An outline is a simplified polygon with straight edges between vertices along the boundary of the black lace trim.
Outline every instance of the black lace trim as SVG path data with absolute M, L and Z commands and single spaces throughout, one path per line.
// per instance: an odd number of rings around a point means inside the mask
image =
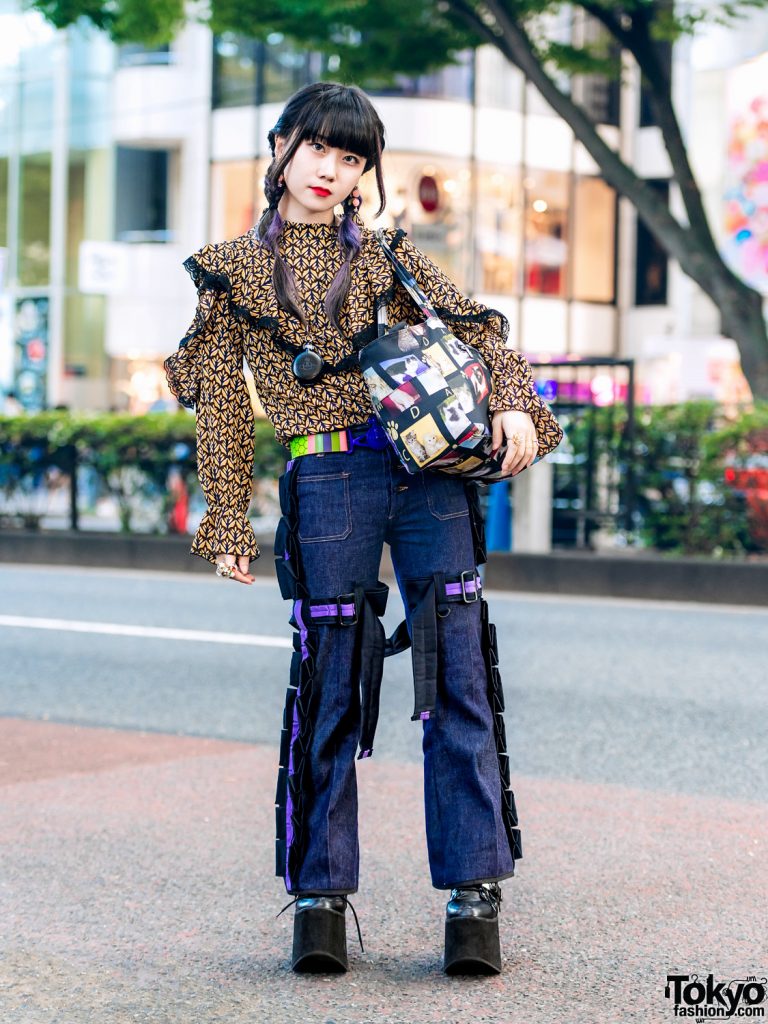
M 182 264 L 191 277 L 199 293 L 206 290 L 226 294 L 230 312 L 237 320 L 255 330 L 266 329 L 270 332 L 270 341 L 283 351 L 295 357 L 303 350 L 301 346 L 292 343 L 282 335 L 278 320 L 270 315 L 257 317 L 246 307 L 232 301 L 232 283 L 227 275 L 209 271 L 202 267 L 194 257 L 190 256 Z M 375 318 L 372 323 L 353 334 L 349 340 L 353 350 L 336 364 L 326 364 L 318 380 L 327 374 L 336 375 L 350 370 L 358 365 L 358 353 L 363 346 L 377 337 L 378 328 Z M 395 294 L 394 283 L 387 288 L 374 294 L 374 313 L 380 302 L 391 302 Z M 182 339 L 178 347 L 183 348 L 203 331 L 202 326 Z M 390 247 L 395 248 L 406 234 L 399 228 Z M 166 374 L 170 384 L 169 369 L 166 365 Z
M 509 330 L 509 323 L 507 318 L 499 311 L 491 308 L 485 308 L 482 312 L 475 314 L 462 314 L 456 313 L 445 307 L 441 306 L 436 306 L 435 311 L 439 317 L 447 322 L 463 322 L 476 323 L 481 325 L 492 319 L 499 319 L 501 327 L 501 333 L 506 337 Z

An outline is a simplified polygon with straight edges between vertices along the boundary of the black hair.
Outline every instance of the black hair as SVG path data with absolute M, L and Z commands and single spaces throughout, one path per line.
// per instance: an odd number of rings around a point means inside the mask
M 275 256 L 272 279 L 279 304 L 306 324 L 306 319 L 293 275 L 280 254 L 279 243 L 283 222 L 277 207 L 286 185 L 281 182 L 284 170 L 303 141 L 312 140 L 356 154 L 365 159 L 364 173 L 374 168 L 380 203 L 376 216 L 383 212 L 386 202 L 381 156 L 385 144 L 384 127 L 368 96 L 358 87 L 320 81 L 304 87 L 290 97 L 275 125 L 267 135 L 273 159 L 265 175 L 264 190 L 269 205 L 263 212 L 257 226 L 257 237 Z M 351 280 L 351 263 L 360 251 L 362 222 L 352 197 L 344 200 L 344 214 L 338 228 L 339 245 L 344 261 L 328 290 L 324 303 L 330 322 L 339 330 L 339 313 L 347 297 Z M 277 159 L 275 145 L 278 136 L 286 141 L 281 156 Z

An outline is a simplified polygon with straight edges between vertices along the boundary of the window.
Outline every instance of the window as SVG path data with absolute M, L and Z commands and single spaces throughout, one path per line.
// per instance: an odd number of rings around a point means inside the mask
M 594 73 L 579 76 L 575 79 L 574 90 L 582 107 L 591 119 L 597 124 L 618 125 L 620 109 L 620 83 L 619 72 L 621 56 L 621 47 L 596 18 L 586 16 L 581 23 L 580 30 L 584 44 L 591 44 L 594 52 L 605 56 L 616 64 L 616 77 L 610 77 L 602 74 Z
M 281 33 L 274 33 L 268 37 L 266 44 L 260 44 L 257 54 L 261 67 L 261 79 L 257 96 L 257 102 L 282 102 L 300 88 L 318 78 L 324 77 L 322 65 L 313 67 L 316 74 L 312 74 L 312 55 L 285 42 Z
M 115 228 L 117 240 L 131 242 L 168 242 L 171 237 L 168 228 L 168 199 L 169 153 L 165 150 L 126 147 L 118 146 L 116 154 L 116 197 Z
M 269 102 L 282 102 L 304 85 L 328 77 L 328 57 L 301 50 L 286 42 L 282 34 L 275 32 L 264 42 L 226 32 L 214 38 L 213 108 L 245 106 Z
M 635 302 L 637 306 L 654 305 L 664 305 L 667 301 L 667 279 L 668 257 L 666 252 L 638 216 L 636 243 L 636 289 Z M 664 202 L 668 204 L 669 192 L 669 182 L 660 180 L 647 182 L 657 193 Z
M 529 171 L 524 181 L 525 237 L 525 293 L 565 297 L 566 289 L 568 185 L 568 174 L 561 171 Z
M 213 69 L 213 108 L 244 106 L 257 102 L 257 49 L 259 45 L 255 40 L 237 36 L 231 32 L 214 38 Z
M 4 156 L 0 158 L 0 247 L 8 247 L 7 231 L 8 194 L 8 158 Z
M 50 244 L 51 153 L 24 156 L 21 160 L 21 198 L 19 214 L 19 283 L 23 286 L 36 286 L 49 284 Z
M 572 298 L 581 301 L 610 303 L 614 301 L 615 289 L 616 194 L 602 179 L 595 177 L 576 177 L 574 186 L 571 267 L 571 282 Z
M 415 76 L 396 75 L 394 83 L 377 82 L 373 79 L 363 80 L 361 84 L 371 95 L 404 96 L 426 98 L 449 98 L 470 100 L 472 95 L 473 59 L 471 49 L 456 55 L 457 64 L 447 66 L 432 73 Z
M 330 55 L 308 52 L 287 41 L 281 32 L 273 32 L 262 42 L 232 33 L 225 33 L 214 38 L 213 85 L 213 108 L 241 106 L 272 102 L 282 102 L 301 87 L 316 81 L 336 78 L 338 59 Z M 415 76 L 397 75 L 394 82 L 374 78 L 361 80 L 359 84 L 373 95 L 408 96 L 471 99 L 473 64 L 472 51 L 468 50 L 457 55 L 457 63 L 430 74 Z
M 211 224 L 210 233 L 213 240 L 221 241 L 237 237 L 247 232 L 258 220 L 267 203 L 263 193 L 263 178 L 269 162 L 265 160 L 261 161 L 241 161 L 219 162 L 212 166 L 211 197 Z
M 518 168 L 500 166 L 479 168 L 478 173 L 478 194 L 484 198 L 477 204 L 476 239 L 478 265 L 477 286 L 480 291 L 505 295 L 518 295 L 520 290 L 521 227 L 522 213 L 520 173 Z
M 496 107 L 511 111 L 521 111 L 523 101 L 524 76 L 496 47 L 485 45 L 477 50 L 476 97 L 478 105 Z
M 169 44 L 152 47 L 146 47 L 142 45 L 127 44 L 119 47 L 118 52 L 118 67 L 157 65 L 166 65 L 173 62 L 173 57 Z

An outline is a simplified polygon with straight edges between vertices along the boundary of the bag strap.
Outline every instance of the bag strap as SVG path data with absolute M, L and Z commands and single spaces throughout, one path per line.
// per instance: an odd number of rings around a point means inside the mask
M 408 292 L 415 303 L 427 318 L 438 318 L 434 308 L 414 277 L 399 260 L 385 239 L 383 227 L 375 231 L 377 240 L 392 264 L 399 279 Z

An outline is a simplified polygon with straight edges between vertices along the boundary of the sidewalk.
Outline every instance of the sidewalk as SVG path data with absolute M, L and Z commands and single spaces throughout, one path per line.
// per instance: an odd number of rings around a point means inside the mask
M 667 972 L 712 972 L 723 980 L 766 971 L 765 916 L 758 909 L 768 886 L 765 807 L 757 804 L 667 794 L 618 786 L 523 778 L 515 786 L 526 852 L 517 877 L 505 884 L 501 917 L 505 973 L 492 979 L 449 979 L 441 973 L 443 895 L 430 888 L 427 874 L 419 766 L 374 760 L 360 765 L 362 890 L 355 899 L 367 951 L 361 954 L 349 929 L 350 973 L 334 977 L 294 976 L 289 969 L 291 912 L 274 919 L 288 899 L 273 872 L 273 799 L 276 753 L 273 747 L 0 718 L 0 810 L 3 870 L 0 885 L 0 1003 L 2 1024 L 214 1024 L 426 1024 L 430 1022 L 517 1024 L 612 1024 L 631 1020 L 651 1024 L 676 1019 L 664 992 Z

